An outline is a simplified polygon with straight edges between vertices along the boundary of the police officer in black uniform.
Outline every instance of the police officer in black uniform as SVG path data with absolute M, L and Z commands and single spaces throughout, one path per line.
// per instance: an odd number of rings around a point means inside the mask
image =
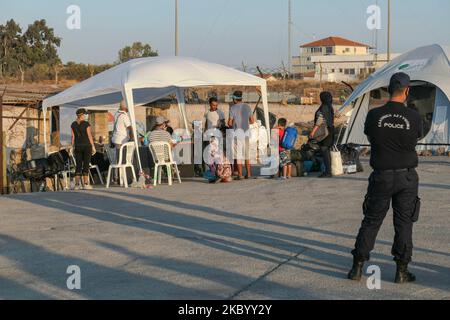
M 418 141 L 422 136 L 422 123 L 418 112 L 405 106 L 409 93 L 410 77 L 404 73 L 396 73 L 391 78 L 389 88 L 390 100 L 386 105 L 369 111 L 365 125 L 365 132 L 371 144 L 371 166 L 374 170 L 369 179 L 368 191 L 363 206 L 364 218 L 356 240 L 355 248 L 352 252 L 354 258 L 353 266 L 348 275 L 348 279 L 360 281 L 364 262 L 369 260 L 379 230 L 392 202 L 394 218 L 395 238 L 391 252 L 397 264 L 395 283 L 403 283 L 415 281 L 415 276 L 409 272 L 407 267 L 411 260 L 413 247 L 412 237 L 413 223 L 417 222 L 420 209 L 420 200 L 418 196 L 418 175 L 415 169 L 418 165 L 418 157 L 415 149 Z

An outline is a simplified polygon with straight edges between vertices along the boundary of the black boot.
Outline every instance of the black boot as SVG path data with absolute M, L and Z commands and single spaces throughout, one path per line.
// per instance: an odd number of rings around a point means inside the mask
M 397 262 L 397 270 L 395 279 L 395 283 L 401 284 L 403 283 L 414 282 L 416 279 L 415 275 L 409 272 L 408 269 L 408 264 L 403 262 Z
M 364 261 L 354 258 L 353 263 L 352 269 L 349 271 L 348 275 L 348 279 L 358 281 L 360 281 L 362 276 L 363 271 Z

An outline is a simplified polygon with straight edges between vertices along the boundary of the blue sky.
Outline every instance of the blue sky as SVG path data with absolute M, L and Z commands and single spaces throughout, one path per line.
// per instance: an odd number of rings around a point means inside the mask
M 119 48 L 136 41 L 148 42 L 163 55 L 174 55 L 174 0 L 34 0 L 0 0 L 0 24 L 13 17 L 24 28 L 35 20 L 45 18 L 63 40 L 59 53 L 64 62 L 71 61 L 90 63 L 104 63 L 116 61 Z M 243 61 L 250 66 L 276 67 L 287 61 L 287 0 L 180 0 L 180 17 L 181 55 L 194 57 L 238 67 Z M 374 33 L 366 28 L 366 8 L 377 0 L 293 0 L 293 54 L 298 55 L 300 44 L 332 35 L 340 36 L 373 45 Z M 392 36 L 393 52 L 403 52 L 419 46 L 433 43 L 450 44 L 450 0 L 392 0 Z M 66 26 L 66 8 L 72 4 L 79 5 L 82 12 L 82 30 L 68 30 Z M 382 12 L 382 28 L 379 32 L 379 52 L 386 52 L 386 16 L 387 0 L 378 0 Z

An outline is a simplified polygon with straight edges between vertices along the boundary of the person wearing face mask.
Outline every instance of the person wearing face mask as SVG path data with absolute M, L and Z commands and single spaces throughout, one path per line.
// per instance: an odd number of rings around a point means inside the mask
M 92 134 L 91 125 L 86 120 L 87 110 L 83 108 L 76 110 L 77 119 L 71 124 L 72 138 L 72 144 L 74 155 L 76 161 L 75 182 L 74 190 L 78 190 L 82 189 L 91 191 L 92 187 L 89 183 L 89 177 L 90 163 L 92 155 L 96 153 L 94 142 Z M 81 184 L 81 178 L 83 178 L 83 184 Z
M 417 142 L 422 136 L 422 122 L 418 112 L 405 106 L 409 96 L 410 77 L 404 73 L 397 73 L 392 76 L 389 86 L 390 100 L 386 105 L 369 111 L 365 124 L 365 132 L 371 145 L 371 166 L 374 170 L 369 179 L 368 191 L 363 206 L 363 213 L 364 217 L 352 252 L 353 258 L 353 266 L 348 275 L 349 280 L 360 280 L 364 263 L 370 259 L 370 252 L 373 250 L 377 235 L 379 230 L 392 202 L 394 221 L 395 237 L 391 252 L 397 265 L 395 283 L 405 283 L 415 281 L 415 276 L 408 271 L 408 265 L 411 261 L 413 246 L 412 234 L 413 230 L 413 224 L 418 221 L 420 209 L 420 199 L 418 195 L 419 178 L 415 169 L 418 165 L 418 157 L 416 151 Z

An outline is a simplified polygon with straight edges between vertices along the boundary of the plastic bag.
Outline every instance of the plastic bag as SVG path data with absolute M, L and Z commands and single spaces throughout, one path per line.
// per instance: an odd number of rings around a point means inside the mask
M 331 163 L 332 175 L 335 176 L 343 175 L 344 174 L 342 161 L 342 157 L 340 152 L 335 145 L 330 151 L 331 157 Z

